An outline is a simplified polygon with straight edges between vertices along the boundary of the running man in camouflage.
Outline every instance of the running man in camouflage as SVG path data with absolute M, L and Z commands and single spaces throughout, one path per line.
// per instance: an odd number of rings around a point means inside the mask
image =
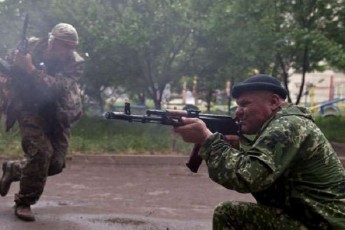
M 9 59 L 13 66 L 12 76 L 7 77 L 6 90 L 7 97 L 5 109 L 7 130 L 11 129 L 15 122 L 18 122 L 22 140 L 22 146 L 24 153 L 24 159 L 20 161 L 8 161 L 2 164 L 3 173 L 0 183 L 0 196 L 6 196 L 10 188 L 11 182 L 20 181 L 20 190 L 15 196 L 15 215 L 22 220 L 35 221 L 34 215 L 30 207 L 37 202 L 43 192 L 47 177 L 61 172 L 65 166 L 65 158 L 68 148 L 71 124 L 79 119 L 82 112 L 80 92 L 77 82 L 82 73 L 84 60 L 75 50 L 78 44 L 78 35 L 76 30 L 72 25 L 65 23 L 59 23 L 52 30 L 47 38 L 37 38 L 33 37 L 28 40 L 28 54 L 21 54 L 17 49 Z
M 173 130 L 180 134 L 185 141 L 202 145 L 199 155 L 206 161 L 210 178 L 217 183 L 229 189 L 244 193 L 251 193 L 257 202 L 255 203 L 244 202 L 226 201 L 218 205 L 215 209 L 213 217 L 213 230 L 232 229 L 292 229 L 345 229 L 345 171 L 337 155 L 326 138 L 314 122 L 310 113 L 305 108 L 286 103 L 285 100 L 287 93 L 278 80 L 270 76 L 260 74 L 252 77 L 234 86 L 232 94 L 238 105 L 236 115 L 240 121 L 242 133 L 255 136 L 251 143 L 245 142 L 237 136 L 224 136 L 218 133 L 211 133 L 202 121 L 196 118 L 183 118 L 184 126 L 177 127 Z

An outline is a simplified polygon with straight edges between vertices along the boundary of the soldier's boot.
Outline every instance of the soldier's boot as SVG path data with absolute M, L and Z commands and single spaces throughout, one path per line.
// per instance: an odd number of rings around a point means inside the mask
M 30 205 L 15 204 L 15 215 L 20 219 L 26 221 L 35 221 L 35 217 L 31 209 Z
M 13 168 L 13 164 L 12 164 L 9 162 L 4 162 L 2 166 L 3 175 L 2 176 L 0 182 L 0 195 L 2 196 L 6 196 L 10 188 L 12 182 L 16 181 L 16 176 Z

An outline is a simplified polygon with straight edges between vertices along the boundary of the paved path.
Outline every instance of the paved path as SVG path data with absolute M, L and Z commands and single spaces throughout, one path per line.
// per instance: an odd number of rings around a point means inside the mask
M 0 213 L 0 229 L 14 229 L 18 230 L 25 229 L 47 229 L 52 230 L 61 229 L 66 230 L 87 229 L 162 230 L 211 230 L 211 221 L 213 209 L 219 202 L 226 200 L 233 200 L 254 201 L 250 195 L 236 193 L 221 187 L 209 179 L 204 164 L 197 175 L 192 173 L 184 166 L 187 157 L 164 156 L 74 156 L 68 162 L 67 167 L 62 174 L 49 178 L 43 195 L 38 203 L 32 207 L 36 217 L 36 222 L 28 223 L 16 219 L 13 214 L 13 194 L 18 191 L 18 183 L 13 184 L 9 193 L 6 197 L 1 198 Z

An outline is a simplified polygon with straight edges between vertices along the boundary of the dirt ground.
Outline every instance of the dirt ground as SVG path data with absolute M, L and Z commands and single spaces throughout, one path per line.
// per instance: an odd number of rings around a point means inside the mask
M 1 198 L 0 213 L 0 229 L 34 229 L 41 230 L 45 229 L 54 230 L 58 229 L 69 230 L 85 229 L 90 230 L 102 229 L 147 230 L 211 230 L 211 220 L 214 207 L 219 203 L 225 200 L 254 201 L 251 195 L 238 193 L 225 189 L 211 181 L 208 177 L 205 165 L 202 166 L 197 174 L 191 173 L 184 165 L 188 157 L 174 156 L 88 156 L 74 155 L 68 162 L 67 167 L 63 173 L 49 178 L 43 195 L 38 203 L 32 207 L 36 217 L 36 222 L 28 223 L 16 219 L 13 214 L 13 194 L 18 191 L 18 183 L 13 184 L 8 195 Z M 345 162 L 345 145 L 334 144 L 335 149 Z

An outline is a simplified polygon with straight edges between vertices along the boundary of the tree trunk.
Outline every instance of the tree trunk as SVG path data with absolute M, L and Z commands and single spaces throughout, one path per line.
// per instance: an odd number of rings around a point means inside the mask
M 282 57 L 281 57 L 280 53 L 277 53 L 277 60 L 283 73 L 283 83 L 287 91 L 287 95 L 288 101 L 290 104 L 292 101 L 290 95 L 289 89 L 288 86 L 288 81 L 289 75 L 287 71 L 287 69 L 284 62 Z
M 300 88 L 298 96 L 296 101 L 296 105 L 297 105 L 301 102 L 300 101 L 303 94 L 303 91 L 305 83 L 305 78 L 306 72 L 307 72 L 309 67 L 308 50 L 308 45 L 306 45 L 304 50 L 303 61 L 302 75 L 302 79 Z
M 212 99 L 213 91 L 212 89 L 208 89 L 207 92 L 206 98 L 207 106 L 206 104 L 207 112 L 210 112 L 211 108 L 211 103 Z
M 145 93 L 140 93 L 137 95 L 138 99 L 138 105 L 145 106 L 146 104 L 146 98 Z
M 99 106 L 100 113 L 103 114 L 105 109 L 105 104 L 103 99 L 100 93 L 97 98 Z

